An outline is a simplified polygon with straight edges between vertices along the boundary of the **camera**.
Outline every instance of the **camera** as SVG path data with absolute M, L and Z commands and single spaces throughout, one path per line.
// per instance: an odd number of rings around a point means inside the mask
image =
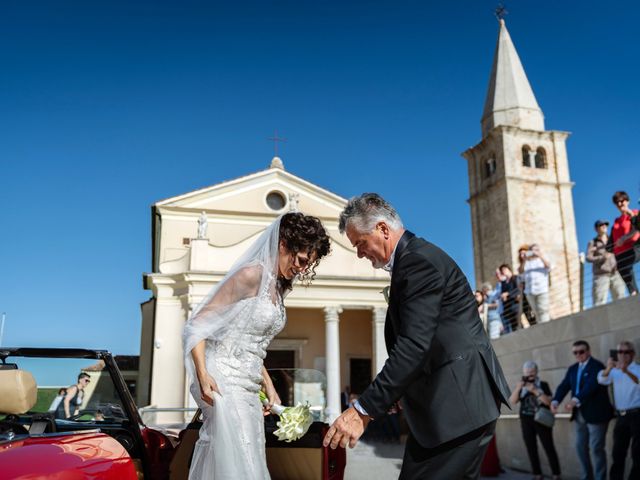
M 535 252 L 534 252 L 530 250 L 529 250 L 525 252 L 525 256 L 526 258 L 530 258 L 534 256 L 535 256 Z
M 522 381 L 525 383 L 533 383 L 535 380 L 535 378 L 530 377 L 522 376 Z

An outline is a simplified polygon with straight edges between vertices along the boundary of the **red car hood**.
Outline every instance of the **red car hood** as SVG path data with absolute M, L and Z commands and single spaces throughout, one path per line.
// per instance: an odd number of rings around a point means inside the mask
M 8 442 L 0 444 L 0 480 L 69 480 L 92 479 L 135 480 L 137 476 L 132 460 L 122 445 L 106 434 L 94 432 L 89 433 L 59 434 L 49 434 L 31 437 L 20 437 Z

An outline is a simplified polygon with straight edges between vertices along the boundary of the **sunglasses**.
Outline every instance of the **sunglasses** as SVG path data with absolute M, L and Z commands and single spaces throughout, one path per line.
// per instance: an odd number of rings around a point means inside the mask
M 630 354 L 635 353 L 631 350 L 617 350 L 617 353 L 620 354 Z
M 574 350 L 573 353 L 575 356 L 585 354 L 587 350 L 582 349 L 580 350 Z

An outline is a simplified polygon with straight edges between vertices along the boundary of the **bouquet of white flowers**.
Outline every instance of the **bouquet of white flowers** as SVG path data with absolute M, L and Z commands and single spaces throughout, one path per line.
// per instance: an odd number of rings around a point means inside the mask
M 299 403 L 294 407 L 287 407 L 277 404 L 272 405 L 271 411 L 279 416 L 281 420 L 277 422 L 278 429 L 274 433 L 280 441 L 284 441 L 289 442 L 297 440 L 306 434 L 313 421 L 312 415 L 309 406 Z M 265 405 L 268 404 L 268 400 L 264 392 L 259 392 L 261 402 Z

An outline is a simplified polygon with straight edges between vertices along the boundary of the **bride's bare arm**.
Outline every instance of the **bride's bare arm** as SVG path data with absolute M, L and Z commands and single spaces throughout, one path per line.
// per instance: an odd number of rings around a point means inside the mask
M 268 400 L 268 404 L 264 406 L 264 414 L 266 415 L 270 414 L 270 410 L 273 404 L 281 404 L 281 400 L 273 384 L 267 369 L 263 366 L 262 370 L 263 386 L 263 390 L 267 396 Z
M 194 363 L 196 374 L 200 387 L 201 399 L 210 405 L 213 405 L 214 400 L 213 396 L 213 392 L 220 394 L 216 381 L 208 372 L 206 368 L 205 355 L 205 340 L 201 340 L 192 350 L 191 353 Z
M 218 323 L 223 328 L 221 320 L 224 319 L 224 311 L 234 304 L 246 298 L 256 295 L 261 282 L 263 268 L 259 265 L 252 265 L 241 269 L 231 276 L 190 320 L 186 328 L 190 327 L 194 330 L 205 329 L 208 322 Z M 208 372 L 206 366 L 206 342 L 203 338 L 192 348 L 190 353 L 194 363 L 195 373 L 200 387 L 201 399 L 212 406 L 214 400 L 213 393 L 221 394 L 215 379 Z

